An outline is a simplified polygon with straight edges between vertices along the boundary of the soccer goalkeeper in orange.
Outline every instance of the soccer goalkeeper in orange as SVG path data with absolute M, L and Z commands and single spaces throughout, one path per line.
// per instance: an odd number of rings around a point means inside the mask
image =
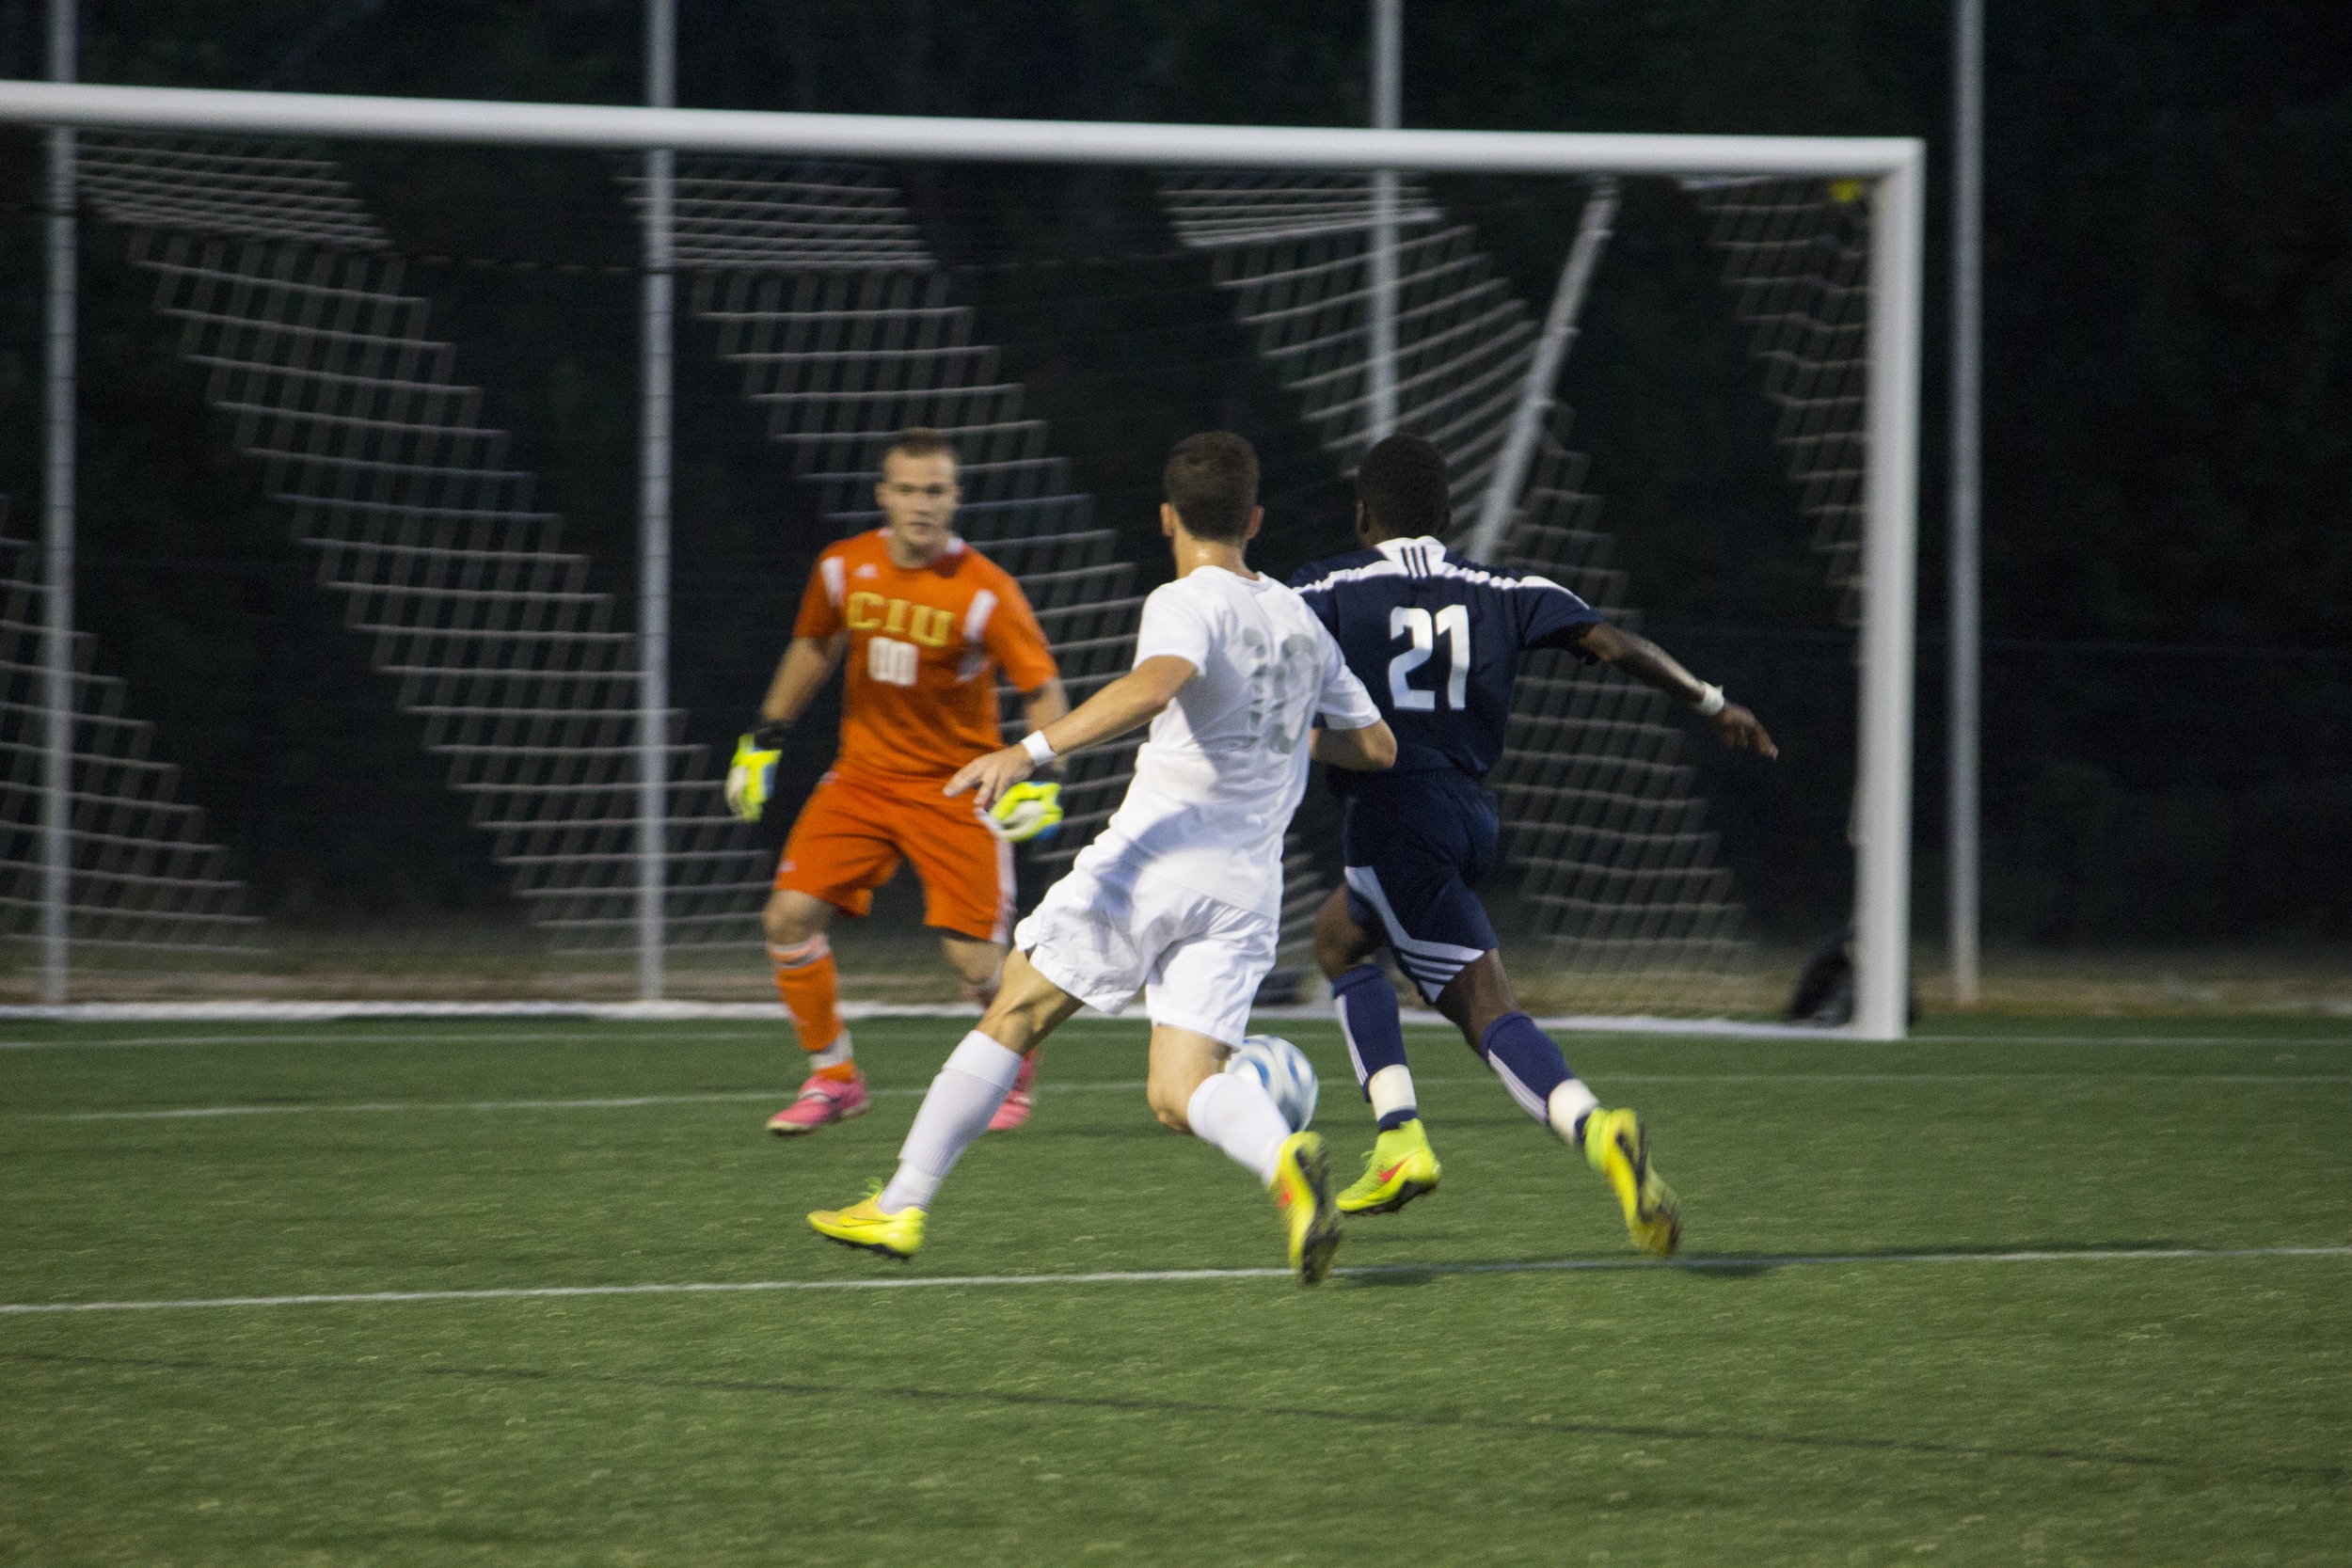
M 986 1006 L 998 985 L 1014 908 L 1012 845 L 1059 824 L 1058 784 L 1040 783 L 986 813 L 944 787 L 963 764 L 1000 748 L 997 669 L 1023 696 L 1028 726 L 1039 729 L 1069 711 L 1055 660 L 1018 581 L 961 540 L 951 529 L 960 496 L 955 453 L 935 431 L 907 429 L 886 451 L 877 493 L 885 525 L 825 548 L 804 592 L 793 636 L 760 708 L 761 722 L 739 745 L 725 786 L 737 816 L 755 820 L 767 800 L 783 738 L 848 652 L 838 755 L 795 819 L 763 918 L 775 980 L 812 1069 L 793 1101 L 767 1122 L 773 1133 L 794 1135 L 863 1114 L 871 1103 L 839 1013 L 837 974 L 825 933 L 834 910 L 861 916 L 904 858 L 913 862 L 926 891 L 925 925 L 935 927 L 967 994 Z M 1033 1106 L 1034 1055 L 991 1127 L 1019 1127 Z

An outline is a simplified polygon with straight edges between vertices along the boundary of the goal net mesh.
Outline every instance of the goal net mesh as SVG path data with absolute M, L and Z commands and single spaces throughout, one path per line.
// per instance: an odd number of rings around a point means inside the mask
M 397 714 L 409 722 L 541 952 L 573 958 L 573 994 L 622 993 L 637 928 L 639 647 L 627 562 L 576 540 L 467 366 L 475 351 L 435 330 L 432 293 L 333 148 L 280 141 L 88 135 L 78 139 L 86 241 L 127 266 L 228 442 L 250 465 Z M 1022 581 L 1077 703 L 1129 666 L 1144 591 L 1166 573 L 1096 501 L 888 169 L 801 160 L 679 158 L 673 191 L 682 356 L 707 354 L 753 414 L 819 537 L 792 541 L 800 555 L 880 521 L 872 496 L 882 451 L 903 426 L 938 428 L 960 454 L 960 532 Z M 1489 891 L 1557 1008 L 1696 1013 L 1755 1009 L 1761 998 L 1733 882 L 1686 748 L 1695 732 L 1661 696 L 1605 669 L 1545 652 L 1526 667 L 1494 788 L 1505 826 L 1505 873 Z M 1335 475 L 1349 475 L 1372 442 L 1372 182 L 1369 177 L 1163 173 L 1154 187 L 1170 255 L 1191 253 Z M 1792 477 L 1840 593 L 1858 584 L 1866 202 L 1837 183 L 1692 182 L 1737 320 L 1749 329 Z M 286 925 L 239 878 L 236 847 L 212 843 L 129 691 L 85 636 L 76 641 L 72 925 L 84 995 L 107 992 L 106 953 L 275 952 Z M 1396 421 L 1447 452 L 1457 518 L 1475 517 L 1494 482 L 1536 349 L 1538 314 L 1424 183 L 1406 177 L 1397 198 Z M 665 942 L 680 956 L 707 949 L 756 984 L 759 921 L 779 834 L 734 821 L 723 805 L 721 742 L 757 699 L 757 678 L 726 715 L 671 714 L 666 735 Z M 1563 405 L 1550 406 L 1516 494 L 1498 562 L 1555 578 L 1630 627 L 1642 620 Z M 40 587 L 19 505 L 18 537 L 0 539 L 6 776 L 0 899 L 11 935 L 32 939 L 40 918 Z M 1060 837 L 1024 852 L 1029 896 L 1101 829 L 1132 775 L 1136 737 L 1073 758 Z M 1283 963 L 1303 966 L 1312 912 L 1337 877 L 1332 843 L 1302 830 L 1287 846 Z M 624 224 L 646 198 L 638 160 L 606 159 L 606 197 Z M 788 603 L 773 605 L 755 667 L 771 665 L 787 632 Z M 1313 520 L 1325 554 L 1353 546 L 1343 515 Z M 609 309 L 593 330 L 634 342 L 635 317 Z M 29 972 L 30 940 L 13 943 L 18 989 Z M 1006 691 L 1007 734 L 1024 728 Z

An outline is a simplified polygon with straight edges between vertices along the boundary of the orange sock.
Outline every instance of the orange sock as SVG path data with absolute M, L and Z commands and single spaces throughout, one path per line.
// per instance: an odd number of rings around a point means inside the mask
M 824 1058 L 815 1069 L 818 1075 L 847 1082 L 859 1076 L 839 1015 L 837 972 L 827 939 L 821 933 L 793 946 L 768 945 L 778 992 L 795 1023 L 801 1045 L 813 1057 Z

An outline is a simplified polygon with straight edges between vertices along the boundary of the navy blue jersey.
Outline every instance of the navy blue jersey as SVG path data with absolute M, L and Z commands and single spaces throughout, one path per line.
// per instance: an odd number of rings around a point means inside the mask
M 1603 618 L 1579 596 L 1547 578 L 1496 570 L 1447 551 L 1435 538 L 1385 541 L 1375 547 L 1311 562 L 1295 574 L 1290 584 L 1333 633 L 1350 668 L 1364 684 L 1399 741 L 1394 772 L 1451 768 L 1482 779 L 1501 757 L 1522 652 L 1539 647 L 1579 650 L 1578 640 Z

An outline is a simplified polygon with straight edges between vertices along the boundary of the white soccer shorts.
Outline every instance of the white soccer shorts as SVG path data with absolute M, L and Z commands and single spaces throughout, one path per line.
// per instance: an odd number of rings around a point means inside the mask
M 1195 1032 L 1232 1046 L 1243 1040 L 1257 989 L 1274 963 L 1279 932 L 1273 917 L 1228 904 L 1089 848 L 1014 930 L 1013 944 L 1046 979 L 1105 1014 L 1121 1013 L 1140 986 L 1152 1022 Z

